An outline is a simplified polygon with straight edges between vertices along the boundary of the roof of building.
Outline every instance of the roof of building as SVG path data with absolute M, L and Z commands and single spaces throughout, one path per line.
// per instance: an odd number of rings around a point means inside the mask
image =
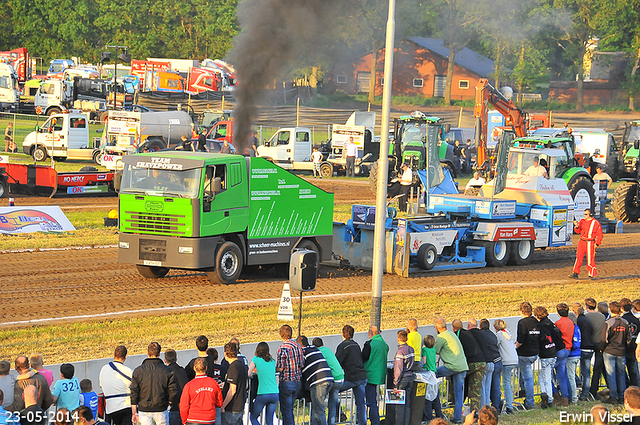
M 456 54 L 455 59 L 456 64 L 465 68 L 472 72 L 477 74 L 481 77 L 487 77 L 494 72 L 495 66 L 494 61 L 481 55 L 466 47 Z M 449 57 L 449 48 L 444 46 L 444 40 L 421 37 L 406 37 L 411 41 L 446 59 Z

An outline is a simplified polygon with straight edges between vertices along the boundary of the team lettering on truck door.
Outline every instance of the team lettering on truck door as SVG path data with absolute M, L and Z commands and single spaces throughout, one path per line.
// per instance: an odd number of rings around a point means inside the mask
M 124 168 L 120 189 L 120 216 L 119 261 L 136 265 L 140 275 L 150 278 L 162 278 L 172 269 L 203 270 L 214 283 L 233 283 L 238 279 L 244 267 L 273 264 L 288 264 L 294 248 L 312 249 L 318 254 L 319 262 L 331 259 L 333 215 L 333 194 L 328 193 L 262 158 L 248 158 L 243 156 L 194 152 L 164 151 L 123 157 Z

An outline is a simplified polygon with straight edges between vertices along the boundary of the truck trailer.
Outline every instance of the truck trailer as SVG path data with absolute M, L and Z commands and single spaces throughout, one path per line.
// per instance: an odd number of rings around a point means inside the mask
M 278 264 L 288 265 L 294 249 L 306 249 L 315 251 L 319 261 L 330 260 L 332 251 L 333 194 L 328 193 L 264 159 L 233 155 L 193 152 L 164 151 L 125 156 L 119 198 L 120 233 L 119 238 L 119 262 L 135 264 L 140 274 L 148 278 L 162 278 L 172 269 L 197 270 L 205 271 L 211 282 L 229 284 L 238 280 L 244 267 Z

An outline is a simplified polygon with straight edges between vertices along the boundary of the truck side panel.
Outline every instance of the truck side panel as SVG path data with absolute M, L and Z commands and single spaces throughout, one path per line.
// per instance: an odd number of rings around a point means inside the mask
M 249 181 L 249 224 L 248 228 L 249 256 L 252 264 L 288 261 L 291 250 L 300 238 L 305 237 L 315 238 L 321 249 L 322 260 L 329 259 L 331 252 L 331 239 L 333 232 L 333 194 L 328 193 L 297 176 L 292 174 L 262 158 L 250 158 Z

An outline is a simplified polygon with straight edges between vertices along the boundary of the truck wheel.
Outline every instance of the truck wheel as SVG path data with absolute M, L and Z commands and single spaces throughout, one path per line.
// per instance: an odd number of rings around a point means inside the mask
M 146 142 L 140 150 L 142 151 L 145 146 L 149 151 L 150 152 L 155 152 L 160 150 L 166 148 L 166 147 L 162 141 L 158 140 L 151 140 Z
M 569 182 L 568 187 L 575 204 L 574 211 L 574 216 L 581 216 L 586 208 L 590 208 L 593 214 L 595 210 L 595 190 L 592 182 L 585 175 L 574 178 L 576 179 Z
M 108 111 L 104 111 L 99 114 L 99 119 L 100 123 L 105 123 L 106 120 L 107 122 L 108 116 Z
M 103 154 L 101 151 L 96 151 L 93 155 L 93 160 L 96 164 L 101 165 L 101 162 Z
M 207 272 L 208 277 L 212 283 L 225 284 L 230 284 L 235 282 L 241 274 L 243 265 L 242 253 L 239 247 L 234 242 L 228 241 L 221 245 L 216 254 L 215 270 L 211 272 Z
M 511 242 L 509 261 L 508 262 L 509 264 L 521 266 L 522 265 L 527 265 L 530 263 L 533 256 L 534 249 L 534 245 L 533 241 L 529 240 L 522 240 L 520 241 L 515 241 Z
M 140 275 L 146 278 L 150 278 L 152 279 L 165 277 L 168 272 L 169 272 L 169 268 L 162 267 L 148 266 L 136 265 L 137 269 Z
M 325 178 L 329 178 L 333 176 L 333 166 L 329 163 L 322 163 L 320 167 L 320 173 L 321 177 Z
M 57 107 L 52 107 L 47 111 L 47 115 L 50 116 L 54 114 L 62 112 L 61 111 L 61 109 Z
M 624 222 L 637 222 L 640 217 L 640 200 L 638 192 L 638 183 L 632 182 L 621 182 L 614 192 L 612 206 L 615 218 Z
M 496 267 L 501 267 L 505 265 L 509 257 L 509 243 L 502 240 L 500 241 L 484 242 L 483 245 L 486 250 L 486 260 L 489 266 Z
M 6 196 L 7 190 L 7 186 L 6 182 L 2 179 L 0 179 L 0 198 L 2 198 Z
M 419 267 L 425 270 L 431 270 L 435 265 L 437 261 L 437 251 L 434 245 L 427 243 L 420 246 L 417 255 L 417 261 Z
M 318 270 L 320 259 L 321 259 L 319 249 L 315 243 L 309 240 L 303 240 L 298 244 L 296 248 L 314 251 L 316 254 L 317 261 L 315 265 L 316 269 L 317 270 Z
M 35 161 L 42 161 L 46 160 L 48 156 L 45 148 L 41 146 L 37 146 L 32 152 L 32 156 Z

